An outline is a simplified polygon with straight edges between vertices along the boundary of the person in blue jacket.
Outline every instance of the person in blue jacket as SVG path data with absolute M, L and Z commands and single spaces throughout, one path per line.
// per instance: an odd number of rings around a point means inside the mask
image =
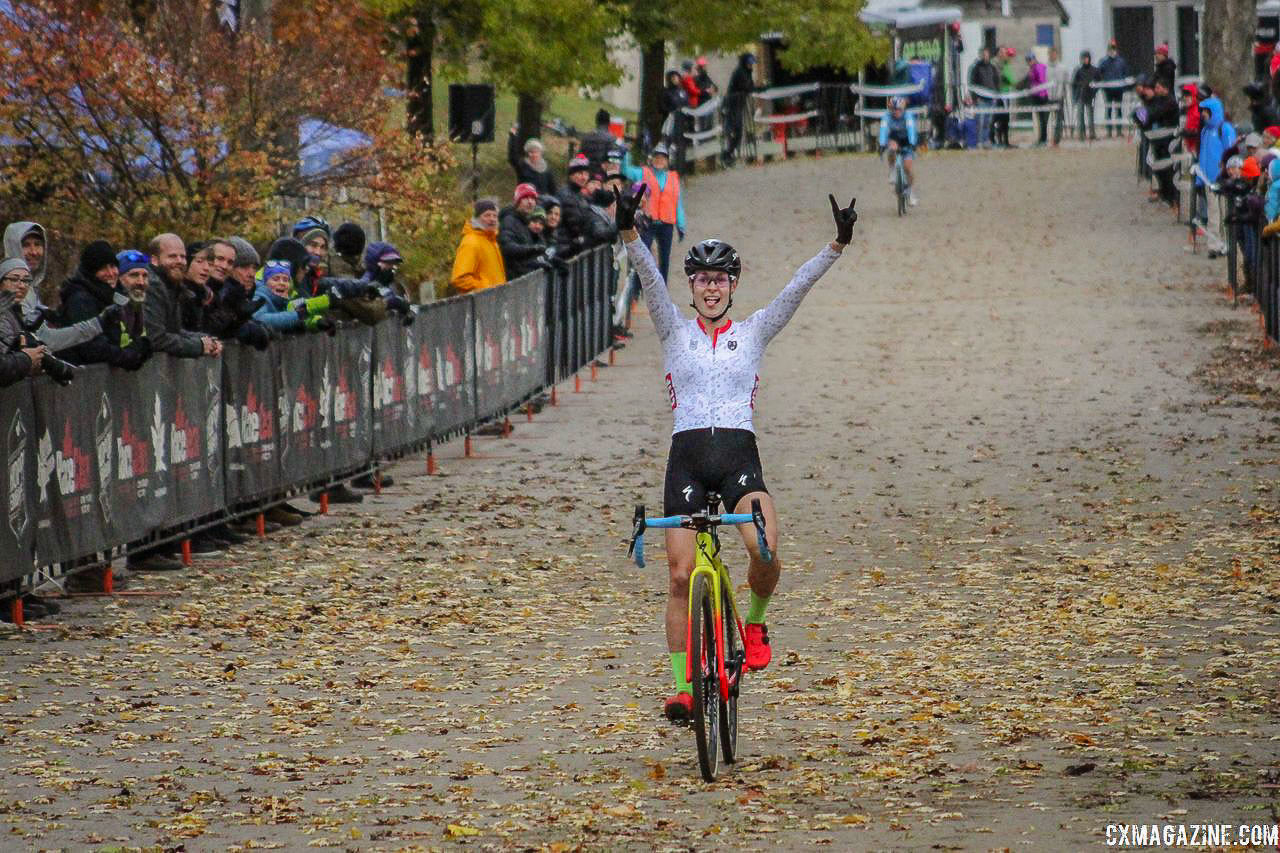
M 1267 192 L 1264 209 L 1267 222 L 1275 222 L 1280 216 L 1280 156 L 1272 160 L 1268 168 L 1271 183 Z
M 1216 189 L 1213 185 L 1218 182 L 1223 152 L 1236 143 L 1236 130 L 1226 119 L 1223 104 L 1217 96 L 1212 96 L 1199 103 L 1201 119 L 1196 182 L 1197 193 L 1205 194 L 1207 218 L 1201 220 L 1201 225 L 1206 231 L 1210 257 L 1216 257 L 1224 252 L 1226 246 L 1221 239 L 1221 209 L 1216 199 L 1207 197 L 1206 191 Z
M 323 331 L 332 333 L 336 327 L 332 319 L 327 316 L 333 297 L 329 294 L 306 298 L 291 298 L 294 284 L 293 267 L 290 261 L 283 259 L 270 259 L 260 272 L 255 289 L 255 297 L 265 299 L 264 304 L 254 314 L 255 320 L 270 328 L 281 332 L 292 331 Z
M 889 107 L 881 117 L 879 129 L 879 147 L 881 154 L 887 151 L 890 170 L 889 183 L 894 184 L 894 168 L 896 157 L 901 155 L 909 189 L 909 203 L 914 207 L 918 202 L 915 190 L 914 161 L 914 149 L 917 143 L 917 134 L 913 117 L 906 110 L 906 100 L 901 97 L 893 97 L 889 103 Z

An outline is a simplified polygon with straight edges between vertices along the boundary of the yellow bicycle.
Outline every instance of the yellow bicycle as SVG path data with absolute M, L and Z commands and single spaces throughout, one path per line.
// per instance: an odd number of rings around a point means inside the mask
M 721 750 L 726 763 L 734 763 L 737 752 L 738 697 L 745 660 L 743 623 L 735 601 L 730 575 L 720 556 L 719 526 L 723 524 L 754 524 L 763 560 L 773 559 L 765 537 L 765 524 L 759 500 L 752 500 L 752 513 L 719 514 L 720 496 L 709 492 L 707 509 L 690 515 L 645 519 L 643 504 L 636 507 L 633 534 L 627 554 L 633 555 L 637 566 L 644 568 L 643 532 L 648 528 L 682 528 L 696 530 L 695 564 L 691 575 L 686 640 L 686 676 L 691 683 L 693 700 L 692 725 L 695 730 L 700 771 L 705 781 L 715 781 Z M 731 620 L 730 630 L 725 630 L 726 614 Z

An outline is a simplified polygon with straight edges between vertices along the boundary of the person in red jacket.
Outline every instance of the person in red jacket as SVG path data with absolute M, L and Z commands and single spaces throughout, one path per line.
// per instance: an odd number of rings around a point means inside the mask
M 695 78 L 694 69 L 694 63 L 690 60 L 686 60 L 682 62 L 682 72 L 680 76 L 680 80 L 681 84 L 688 96 L 689 104 L 690 107 L 698 107 L 702 96 L 701 90 Z
M 1198 154 L 1200 122 L 1199 97 L 1197 86 L 1193 84 L 1185 84 L 1181 89 L 1180 106 L 1185 116 L 1183 135 L 1184 148 L 1194 156 Z

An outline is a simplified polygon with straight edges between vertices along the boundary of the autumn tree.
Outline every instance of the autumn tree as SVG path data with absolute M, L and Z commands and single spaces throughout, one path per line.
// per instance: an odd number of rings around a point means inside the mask
M 1251 0 L 1214 0 L 1205 4 L 1203 13 L 1203 54 L 1205 61 L 1205 80 L 1222 99 L 1230 114 L 1237 121 L 1248 116 L 1248 103 L 1242 91 L 1243 86 L 1253 78 L 1252 46 L 1256 29 L 1256 3 Z
M 206 0 L 96 0 L 31 0 L 0 11 L 0 135 L 10 142 L 0 149 L 0 175 L 8 202 L 76 240 L 104 236 L 136 246 L 161 229 L 202 236 L 236 230 L 269 237 L 273 212 L 281 196 L 363 193 L 371 204 L 391 203 L 407 211 L 428 211 L 434 203 L 431 177 L 447 165 L 447 152 L 410 145 L 393 119 L 396 104 L 386 92 L 393 66 L 384 57 L 384 21 L 373 12 L 338 0 L 317 0 L 308 4 L 273 4 L 268 14 L 243 19 L 238 32 L 220 25 Z

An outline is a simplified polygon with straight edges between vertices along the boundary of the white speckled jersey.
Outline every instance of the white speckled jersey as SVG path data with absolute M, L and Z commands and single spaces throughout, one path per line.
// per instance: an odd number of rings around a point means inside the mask
M 648 248 L 639 239 L 625 244 L 633 270 L 637 270 L 650 315 L 663 345 L 667 387 L 674 416 L 673 432 L 714 427 L 754 430 L 752 421 L 760 364 L 766 346 L 791 318 L 806 294 L 841 254 L 828 246 L 798 269 L 789 284 L 768 305 L 738 324 L 727 321 L 710 335 L 704 334 L 701 318 L 685 320 L 679 314 Z

